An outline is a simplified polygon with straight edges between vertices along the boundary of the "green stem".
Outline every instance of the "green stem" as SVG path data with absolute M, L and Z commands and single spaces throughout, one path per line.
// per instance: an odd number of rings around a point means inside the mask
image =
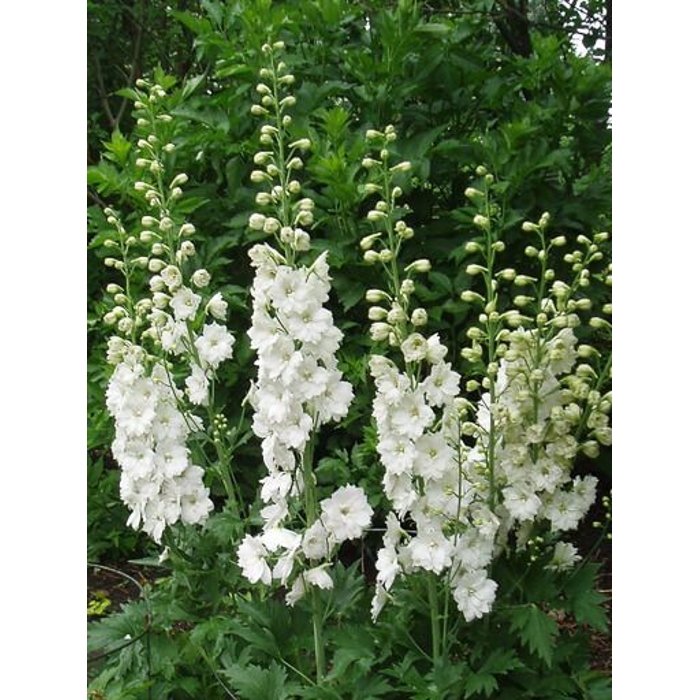
M 441 643 L 440 615 L 437 585 L 437 581 L 435 575 L 429 575 L 428 580 L 428 591 L 430 607 L 431 619 L 432 655 L 433 661 L 433 665 L 436 667 L 440 659 L 442 650 Z
M 317 682 L 321 683 L 325 675 L 326 666 L 325 645 L 323 630 L 324 616 L 319 592 L 314 585 L 309 587 L 311 596 L 314 639 L 314 650 Z M 312 435 L 307 442 L 302 459 L 303 463 L 304 485 L 307 527 L 316 520 L 318 513 L 313 466 L 314 441 Z
M 311 589 L 313 620 L 314 642 L 314 646 L 316 669 L 316 679 L 319 684 L 322 682 L 325 675 L 326 665 L 324 636 L 323 633 L 323 612 L 321 608 L 321 603 L 319 591 L 313 585 Z

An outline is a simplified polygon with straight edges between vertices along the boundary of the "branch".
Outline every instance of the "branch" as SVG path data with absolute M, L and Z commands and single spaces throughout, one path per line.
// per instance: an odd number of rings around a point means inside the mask
M 108 97 L 104 84 L 100 62 L 96 55 L 93 55 L 94 62 L 98 87 L 98 93 L 104 110 L 111 128 L 113 130 L 116 124 L 116 121 L 109 104 Z

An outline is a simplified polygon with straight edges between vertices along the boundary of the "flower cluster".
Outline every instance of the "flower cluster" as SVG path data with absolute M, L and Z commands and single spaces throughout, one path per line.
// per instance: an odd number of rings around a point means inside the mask
M 252 324 L 248 334 L 257 353 L 257 377 L 249 398 L 254 409 L 253 432 L 261 439 L 263 459 L 269 473 L 261 481 L 263 532 L 255 536 L 247 535 L 238 550 L 238 560 L 246 578 L 270 585 L 273 579 L 290 588 L 286 601 L 293 605 L 309 587 L 328 588 L 333 584 L 327 571 L 334 549 L 346 540 L 358 538 L 370 523 L 372 512 L 364 493 L 359 487 L 343 486 L 327 499 L 317 503 L 312 463 L 313 436 L 323 425 L 344 418 L 353 397 L 352 385 L 343 380 L 335 356 L 343 336 L 325 305 L 329 298 L 330 278 L 325 252 L 308 265 L 297 263 L 297 255 L 310 249 L 310 236 L 304 227 L 312 225 L 314 204 L 310 198 L 300 198 L 301 185 L 295 176 L 304 165 L 296 153 L 311 146 L 307 138 L 288 143 L 287 135 L 293 118 L 286 112 L 294 103 L 293 96 L 279 97 L 294 79 L 275 57 L 283 48 L 282 42 L 262 47 L 269 66 L 261 70 L 262 83 L 256 88 L 262 102 L 253 108 L 253 114 L 272 117 L 261 129 L 260 141 L 266 149 L 255 155 L 254 162 L 266 169 L 253 171 L 252 180 L 269 185 L 270 190 L 259 193 L 255 200 L 264 213 L 254 213 L 249 220 L 250 229 L 271 234 L 280 250 L 266 243 L 254 245 L 249 254 L 254 268 Z M 301 534 L 287 527 L 302 511 L 306 529 Z
M 108 361 L 116 366 L 108 390 L 108 407 L 115 419 L 117 434 L 112 451 L 123 470 L 121 495 L 133 512 L 128 522 L 137 528 L 142 522 L 144 530 L 159 541 L 165 524 L 202 522 L 213 507 L 203 483 L 203 468 L 192 464 L 186 441 L 194 432 L 205 430 L 203 422 L 193 412 L 196 407 L 205 407 L 211 420 L 214 375 L 222 362 L 232 357 L 234 337 L 220 321 L 226 320 L 227 304 L 220 293 L 206 293 L 212 278 L 207 270 L 195 267 L 194 226 L 177 213 L 187 174 L 167 175 L 175 148 L 172 142 L 173 119 L 163 108 L 167 96 L 163 87 L 140 80 L 136 106 L 137 127 L 144 135 L 138 140 L 136 166 L 142 174 L 134 186 L 148 213 L 140 217 L 140 233 L 131 235 L 113 208 L 105 209 L 108 223 L 115 229 L 117 239 L 104 242 L 109 249 L 118 251 L 120 258 L 108 257 L 104 263 L 122 273 L 123 284 L 112 283 L 106 288 L 113 298 L 113 307 L 105 314 L 104 321 L 118 332 L 110 341 Z M 147 291 L 138 299 L 143 282 L 147 282 Z M 177 387 L 184 374 L 184 389 Z M 226 465 L 217 464 L 220 473 Z
M 499 237 L 499 209 L 489 198 L 493 176 L 481 165 L 477 170 L 482 186 L 468 188 L 464 194 L 480 208 L 473 221 L 483 236 L 466 243 L 467 253 L 481 256 L 481 262 L 467 265 L 467 274 L 483 278 L 483 295 L 474 286 L 462 295 L 463 300 L 481 309 L 479 323 L 466 331 L 472 345 L 462 350 L 462 356 L 469 361 L 475 374 L 482 373 L 485 392 L 480 398 L 475 422 L 467 429 L 475 439 L 474 452 L 482 455 L 483 466 L 480 490 L 488 494 L 488 504 L 501 521 L 498 540 L 504 547 L 511 531 L 515 532 L 516 546 L 523 548 L 538 540 L 534 533 L 544 531 L 551 555 L 550 568 L 566 568 L 579 558 L 573 545 L 559 541 L 560 533 L 575 529 L 594 501 L 597 479 L 592 476 L 572 478 L 574 460 L 581 452 L 591 457 L 598 455 L 599 444 L 611 444 L 610 414 L 612 394 L 599 392 L 611 375 L 611 355 L 603 365 L 599 351 L 588 345 L 580 344 L 574 330 L 593 306 L 585 292 L 595 275 L 604 285 L 612 285 L 611 268 L 592 276 L 591 268 L 604 257 L 598 245 L 607 239 L 607 232 L 576 239 L 583 249 L 562 256 L 571 267 L 571 281 L 559 279 L 551 262 L 552 251 L 567 244 L 566 237 L 544 235 L 551 217 L 545 212 L 537 223 L 526 221 L 522 227 L 525 234 L 535 234 L 538 245 L 525 246 L 525 258 L 532 260 L 533 274 L 522 274 L 511 268 L 498 269 L 497 257 L 506 247 Z M 609 327 L 609 322 L 594 316 L 588 321 L 593 330 Z M 476 390 L 480 384 L 471 379 L 466 388 Z M 611 313 L 611 307 L 604 304 L 603 313 Z
M 368 194 L 381 195 L 366 217 L 378 230 L 361 240 L 365 261 L 383 266 L 389 290 L 374 289 L 367 292 L 372 339 L 399 348 L 403 370 L 389 358 L 374 354 L 369 361 L 376 388 L 373 412 L 378 434 L 377 450 L 385 472 L 382 485 L 394 511 L 389 513 L 383 545 L 378 554 L 376 586 L 371 615 L 376 620 L 397 577 L 422 570 L 434 575 L 445 575 L 458 606 L 468 621 L 490 611 L 497 584 L 488 578 L 486 568 L 491 559 L 498 522 L 478 498 L 471 470 L 480 468 L 462 439 L 462 422 L 467 403 L 459 397 L 461 377 L 445 359 L 449 351 L 436 333 L 426 337 L 422 331 L 429 318 L 423 307 L 411 308 L 415 286 L 413 274 L 431 270 L 429 260 L 418 259 L 405 266 L 400 276 L 398 262 L 401 245 L 415 234 L 404 218 L 405 208 L 397 204 L 403 190 L 392 183 L 394 177 L 412 168 L 406 160 L 390 167 L 389 147 L 397 137 L 392 125 L 382 132 L 371 130 L 366 134 L 370 143 L 380 142 L 378 157 L 368 156 L 362 161 L 371 178 L 365 188 Z
M 160 542 L 165 526 L 181 521 L 186 524 L 202 524 L 213 507 L 208 490 L 203 483 L 203 468 L 192 463 L 187 437 L 202 426 L 195 417 L 185 418 L 177 406 L 182 396 L 172 385 L 167 372 L 162 364 L 155 364 L 150 373 L 147 369 L 148 359 L 143 349 L 115 336 L 110 341 L 110 356 L 119 357 L 107 388 L 107 407 L 115 422 L 115 438 L 112 445 L 113 455 L 122 468 L 120 487 L 121 498 L 132 511 L 127 523 L 136 529 L 140 527 L 157 542 Z

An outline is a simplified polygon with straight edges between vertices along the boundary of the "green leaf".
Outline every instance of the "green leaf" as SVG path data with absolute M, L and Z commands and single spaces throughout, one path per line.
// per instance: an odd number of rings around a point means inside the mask
M 569 599 L 569 606 L 577 621 L 582 624 L 587 624 L 603 633 L 608 631 L 608 621 L 604 605 L 606 597 L 597 590 L 597 577 L 600 566 L 593 564 L 585 564 L 566 582 L 563 589 L 564 593 Z
M 237 664 L 232 664 L 223 671 L 244 700 L 284 700 L 290 696 L 286 684 L 287 674 L 283 667 L 273 660 L 265 669 L 254 665 L 244 667 Z
M 533 604 L 516 608 L 512 616 L 510 631 L 519 633 L 520 639 L 527 648 L 545 662 L 546 666 L 551 666 L 554 646 L 554 639 L 558 631 L 557 622 Z

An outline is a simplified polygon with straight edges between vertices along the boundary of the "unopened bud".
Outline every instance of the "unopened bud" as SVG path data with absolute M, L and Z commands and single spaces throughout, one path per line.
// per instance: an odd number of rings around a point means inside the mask
M 411 162 L 407 161 L 403 161 L 390 168 L 390 172 L 407 172 L 411 170 L 412 166 Z
M 484 229 L 489 229 L 489 219 L 485 216 L 480 214 L 476 214 L 473 219 L 473 223 L 478 227 Z
M 360 246 L 361 250 L 365 251 L 371 249 L 374 243 L 377 239 L 381 237 L 382 233 L 375 233 L 364 237 L 360 242 Z
M 411 322 L 414 326 L 418 327 L 426 325 L 428 321 L 428 316 L 427 312 L 424 308 L 421 307 L 414 309 L 411 315 Z
M 429 260 L 425 259 L 418 259 L 409 264 L 405 269 L 406 272 L 414 271 L 420 273 L 425 273 L 431 270 L 431 264 Z
M 389 300 L 390 296 L 385 292 L 381 290 L 377 289 L 369 289 L 365 294 L 365 298 L 368 303 L 373 303 L 375 304 L 384 301 Z

